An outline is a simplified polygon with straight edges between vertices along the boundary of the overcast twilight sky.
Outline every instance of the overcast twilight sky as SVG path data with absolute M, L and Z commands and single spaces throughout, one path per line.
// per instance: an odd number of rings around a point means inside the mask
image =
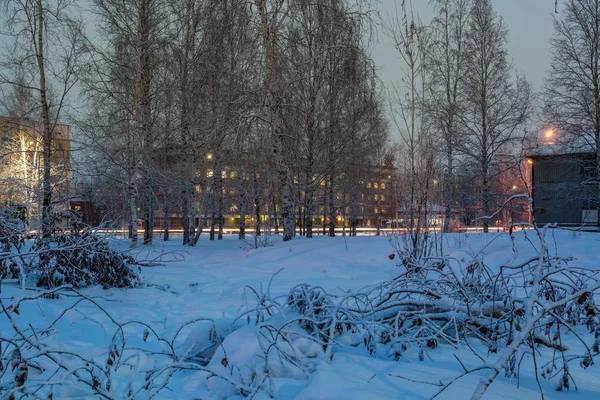
M 509 31 L 507 48 L 512 59 L 514 68 L 524 74 L 535 90 L 539 91 L 542 87 L 549 60 L 549 41 L 553 31 L 552 15 L 555 11 L 555 2 L 551 0 L 492 0 L 494 8 L 503 19 Z M 401 77 L 397 70 L 403 66 L 390 39 L 379 30 L 378 35 L 379 42 L 375 47 L 372 54 L 380 70 L 380 76 L 386 85 L 397 81 Z M 418 15 L 424 24 L 428 24 L 433 16 L 433 10 L 429 0 L 412 0 L 412 4 L 415 15 Z M 387 15 L 394 13 L 396 1 L 399 5 L 401 0 L 380 0 L 379 9 L 382 19 L 387 21 Z

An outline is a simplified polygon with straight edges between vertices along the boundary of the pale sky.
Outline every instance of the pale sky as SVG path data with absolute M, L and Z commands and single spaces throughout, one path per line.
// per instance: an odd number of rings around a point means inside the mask
M 552 16 L 554 12 L 555 0 L 492 0 L 494 8 L 503 19 L 509 31 L 507 47 L 515 69 L 524 74 L 536 91 L 541 90 L 549 61 L 549 40 L 553 32 Z M 386 84 L 397 81 L 400 75 L 397 71 L 402 65 L 390 39 L 379 31 L 379 42 L 375 47 L 372 54 L 380 70 L 380 76 Z M 423 23 L 430 23 L 433 13 L 429 0 L 412 0 L 414 13 L 418 15 Z M 395 3 L 401 0 L 380 0 L 379 7 L 382 18 L 386 19 L 386 13 L 394 13 Z

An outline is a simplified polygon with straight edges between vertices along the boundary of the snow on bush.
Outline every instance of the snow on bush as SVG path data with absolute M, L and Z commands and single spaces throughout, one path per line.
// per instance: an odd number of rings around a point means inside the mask
M 67 284 L 77 287 L 83 287 L 98 284 L 106 288 L 111 287 L 133 287 L 141 285 L 143 281 L 139 269 L 134 267 L 135 262 L 134 258 L 111 246 L 110 241 L 88 226 L 76 226 L 71 230 L 55 234 L 49 238 L 38 237 L 31 250 L 36 256 L 30 260 L 28 268 L 31 277 L 36 279 L 36 285 L 40 287 L 51 288 Z
M 30 247 L 26 240 L 26 217 L 22 208 L 15 207 L 0 209 L 0 279 L 35 281 L 37 287 L 52 288 L 67 284 L 79 288 L 97 284 L 106 287 L 133 287 L 141 285 L 143 282 L 139 269 L 134 267 L 135 259 L 110 245 L 110 237 L 100 234 L 98 230 L 75 221 L 69 229 L 60 229 L 55 227 L 50 238 L 35 233 L 29 242 L 33 243 Z

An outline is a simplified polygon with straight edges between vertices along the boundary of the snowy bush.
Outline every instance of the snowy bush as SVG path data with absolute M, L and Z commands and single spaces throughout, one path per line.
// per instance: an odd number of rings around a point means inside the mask
M 134 267 L 135 260 L 120 250 L 111 246 L 109 237 L 101 235 L 97 230 L 75 221 L 70 229 L 59 229 L 56 225 L 50 237 L 34 234 L 30 240 L 26 241 L 25 220 L 24 214 L 10 209 L 0 210 L 0 279 L 25 280 L 35 282 L 38 287 L 52 288 L 67 284 L 77 288 L 98 284 L 104 287 L 134 287 L 143 284 L 139 269 Z
M 277 234 L 273 234 L 267 230 L 258 235 L 253 233 L 249 239 L 244 241 L 245 245 L 244 249 L 246 250 L 264 248 L 271 247 L 282 241 L 282 237 Z
M 143 282 L 138 268 L 134 269 L 135 260 L 118 249 L 112 248 L 108 239 L 102 236 L 95 230 L 86 226 L 76 226 L 71 230 L 55 234 L 50 238 L 37 237 L 31 251 L 37 255 L 31 264 L 31 274 L 36 280 L 36 285 L 40 287 L 51 288 L 67 284 L 77 287 L 83 287 L 98 284 L 106 288 L 111 287 L 133 287 L 138 286 Z
M 420 268 L 427 259 L 434 257 L 439 257 L 441 253 L 442 242 L 441 237 L 443 236 L 439 233 L 425 231 L 420 233 L 405 233 L 393 236 L 390 240 L 390 244 L 394 252 L 390 256 L 391 259 L 398 257 L 398 264 L 409 269 L 416 268 Z

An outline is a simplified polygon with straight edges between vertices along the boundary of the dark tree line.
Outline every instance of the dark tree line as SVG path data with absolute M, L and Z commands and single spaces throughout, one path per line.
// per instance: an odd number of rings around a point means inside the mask
M 329 220 L 328 234 L 335 235 L 336 216 L 349 207 L 349 224 L 356 229 L 357 168 L 375 163 L 375 155 L 387 140 L 387 130 L 382 114 L 382 100 L 374 65 L 369 55 L 366 42 L 371 23 L 368 11 L 348 2 L 336 0 L 302 1 L 174 0 L 169 2 L 94 0 L 92 9 L 99 21 L 99 31 L 105 40 L 88 40 L 86 58 L 81 74 L 90 111 L 80 122 L 90 154 L 85 165 L 91 174 L 119 187 L 122 198 L 119 214 L 128 221 L 133 246 L 137 241 L 137 219 L 144 220 L 144 243 L 151 242 L 156 210 L 166 217 L 175 214 L 181 216 L 185 244 L 195 244 L 208 220 L 211 238 L 222 238 L 225 214 L 238 214 L 240 237 L 246 235 L 246 216 L 252 216 L 256 235 L 267 227 L 283 233 L 284 241 L 295 237 L 297 224 L 309 238 L 314 233 L 313 220 Z M 317 203 L 325 205 L 322 214 L 314 208 Z M 327 198 L 314 200 L 318 192 Z

